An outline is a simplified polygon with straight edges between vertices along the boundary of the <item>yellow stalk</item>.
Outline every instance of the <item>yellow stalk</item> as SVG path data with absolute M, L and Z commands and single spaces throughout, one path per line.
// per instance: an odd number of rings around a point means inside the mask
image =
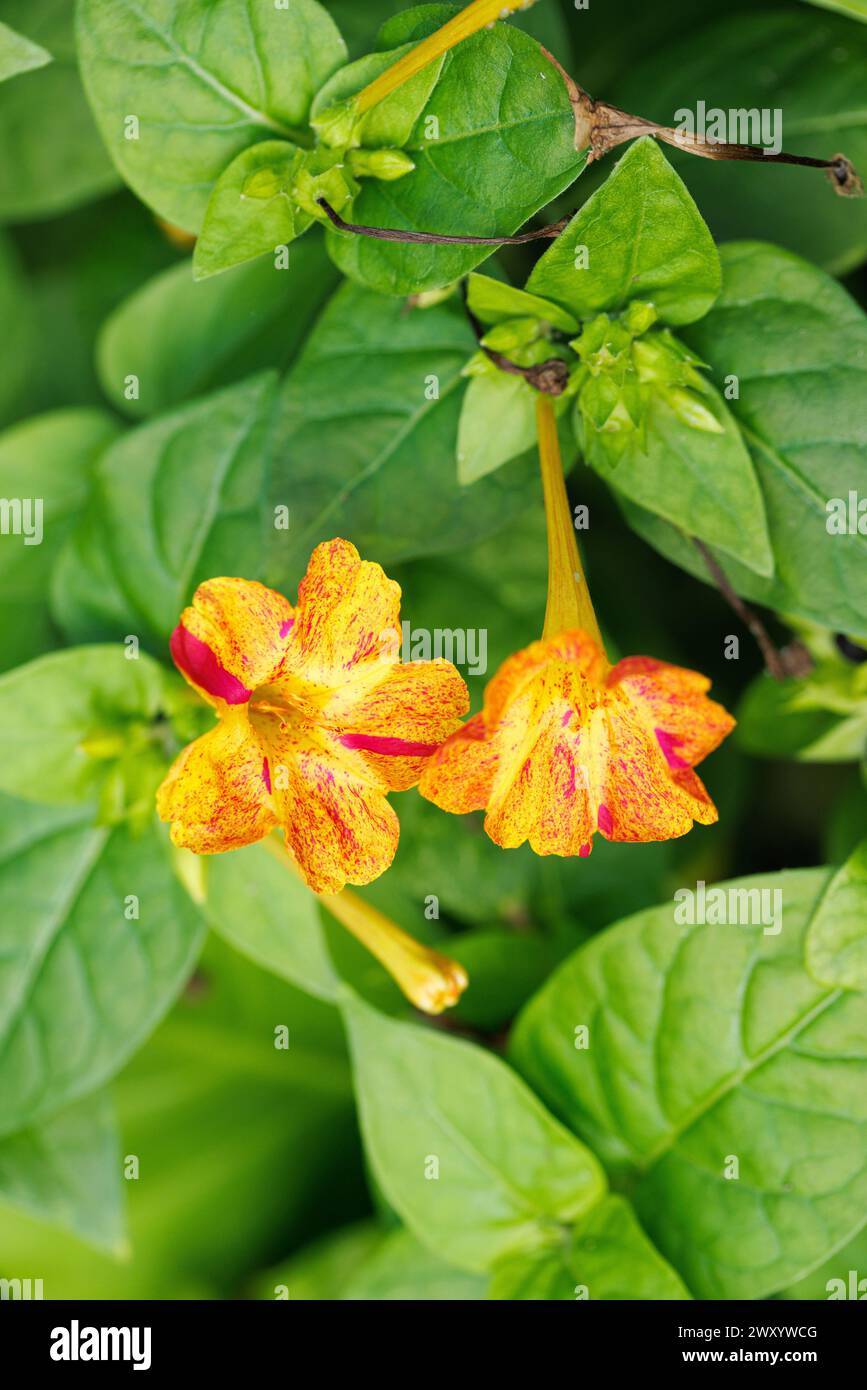
M 387 917 L 351 891 L 346 889 L 338 894 L 318 894 L 319 901 L 385 968 L 411 1003 L 421 1011 L 434 1015 L 455 1004 L 468 984 L 468 978 L 462 966 L 444 955 L 425 946 L 400 928 Z M 282 840 L 268 835 L 264 844 L 287 867 L 300 876 L 297 866 Z
M 362 115 L 436 59 L 479 30 L 520 9 L 528 8 L 536 0 L 473 0 L 466 8 L 401 58 L 361 91 L 356 100 L 357 114 Z
M 550 638 L 564 631 L 581 629 L 594 639 L 604 656 L 605 652 L 599 627 L 589 592 L 578 547 L 564 479 L 555 415 L 551 399 L 539 392 L 536 402 L 537 433 L 546 518 L 548 547 L 548 591 L 543 637 Z

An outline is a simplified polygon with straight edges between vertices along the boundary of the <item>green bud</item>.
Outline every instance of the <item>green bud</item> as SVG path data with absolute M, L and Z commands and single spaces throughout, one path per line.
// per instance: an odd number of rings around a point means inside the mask
M 346 159 L 349 169 L 356 178 L 370 177 L 385 181 L 394 181 L 403 177 L 415 169 L 415 162 L 401 149 L 368 149 L 356 148 L 348 151 Z
M 321 144 L 332 149 L 344 150 L 359 143 L 359 138 L 354 131 L 359 119 L 356 107 L 356 99 L 354 97 L 327 107 L 310 120 L 310 124 L 317 133 Z
M 487 331 L 482 341 L 488 347 L 507 356 L 511 356 L 534 343 L 540 336 L 540 325 L 538 319 L 521 317 L 508 320 L 494 326 Z M 546 348 L 542 360 L 550 354 Z
M 317 202 L 318 198 L 323 197 L 339 213 L 352 199 L 357 191 L 357 186 L 343 163 L 335 163 L 330 167 L 317 171 L 317 160 L 311 159 L 305 163 L 295 176 L 292 188 L 292 197 L 300 209 L 317 220 L 326 221 L 327 215 Z
M 623 325 L 632 336 L 640 336 L 647 332 L 657 320 L 657 311 L 652 304 L 635 300 L 628 307 L 622 319 Z
M 724 433 L 724 427 L 710 410 L 691 392 L 679 387 L 673 387 L 664 392 L 665 398 L 678 417 L 691 428 L 707 433 Z

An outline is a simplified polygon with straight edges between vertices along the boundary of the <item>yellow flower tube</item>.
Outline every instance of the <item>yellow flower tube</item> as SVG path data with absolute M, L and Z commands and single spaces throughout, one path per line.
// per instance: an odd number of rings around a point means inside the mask
M 518 10 L 529 8 L 536 0 L 473 0 L 460 13 L 402 57 L 360 92 L 356 100 L 357 115 L 362 115 L 436 59 L 481 29 Z

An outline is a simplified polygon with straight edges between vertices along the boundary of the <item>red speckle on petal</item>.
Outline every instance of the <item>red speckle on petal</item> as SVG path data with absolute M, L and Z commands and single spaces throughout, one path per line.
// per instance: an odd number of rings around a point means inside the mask
M 264 784 L 268 793 L 271 794 L 272 788 L 269 764 L 267 756 L 263 761 L 261 776 Z
M 249 700 L 251 692 L 240 680 L 220 665 L 216 656 L 209 646 L 186 629 L 182 624 L 178 624 L 170 639 L 170 651 L 176 666 L 197 685 L 211 695 L 224 700 L 231 705 L 242 704 Z
M 682 769 L 690 766 L 689 762 L 678 755 L 674 750 L 675 746 L 683 743 L 684 739 L 659 728 L 655 728 L 654 733 L 669 766 L 676 769 Z
M 604 803 L 599 805 L 598 814 L 598 828 L 606 835 L 610 835 L 613 829 L 613 818 L 609 808 Z
M 283 639 L 288 635 L 294 625 L 294 617 L 285 621 L 280 625 L 279 634 L 280 638 Z
M 579 857 L 585 858 L 589 856 L 591 851 L 591 845 L 589 842 L 582 845 L 579 850 Z

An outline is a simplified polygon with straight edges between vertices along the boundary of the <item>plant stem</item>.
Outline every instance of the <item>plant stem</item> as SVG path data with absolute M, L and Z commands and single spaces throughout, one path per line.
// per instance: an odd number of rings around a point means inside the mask
M 385 968 L 411 1003 L 425 1013 L 436 1015 L 455 1004 L 468 983 L 466 972 L 460 964 L 420 943 L 380 912 L 350 890 L 345 889 L 337 894 L 317 894 L 319 901 Z M 265 846 L 290 871 L 301 878 L 298 867 L 282 840 L 270 835 L 264 841 Z
M 743 601 L 735 591 L 722 568 L 708 547 L 696 537 L 692 537 L 693 543 L 701 555 L 715 583 L 726 600 L 752 634 L 760 649 L 767 669 L 774 679 L 784 682 L 791 674 L 787 669 L 782 655 L 775 645 L 760 619 Z
M 542 239 L 553 239 L 559 236 L 568 224 L 569 218 L 565 217 L 542 228 L 514 235 L 491 236 L 453 235 L 424 231 L 410 231 L 401 229 L 376 227 L 346 222 L 322 196 L 315 200 L 323 209 L 331 222 L 338 230 L 385 241 L 418 244 L 469 245 L 497 246 L 504 245 L 518 245 Z
M 548 548 L 548 589 L 543 638 L 552 638 L 565 631 L 582 630 L 592 637 L 605 657 L 605 651 L 600 630 L 590 596 L 577 544 L 571 511 L 565 485 L 554 410 L 549 398 L 541 393 L 536 399 L 536 416 L 540 463 L 546 519 Z
M 517 10 L 527 8 L 536 0 L 472 0 L 465 9 L 395 62 L 358 94 L 356 108 L 359 115 L 363 114 L 457 44 L 487 26 Z

